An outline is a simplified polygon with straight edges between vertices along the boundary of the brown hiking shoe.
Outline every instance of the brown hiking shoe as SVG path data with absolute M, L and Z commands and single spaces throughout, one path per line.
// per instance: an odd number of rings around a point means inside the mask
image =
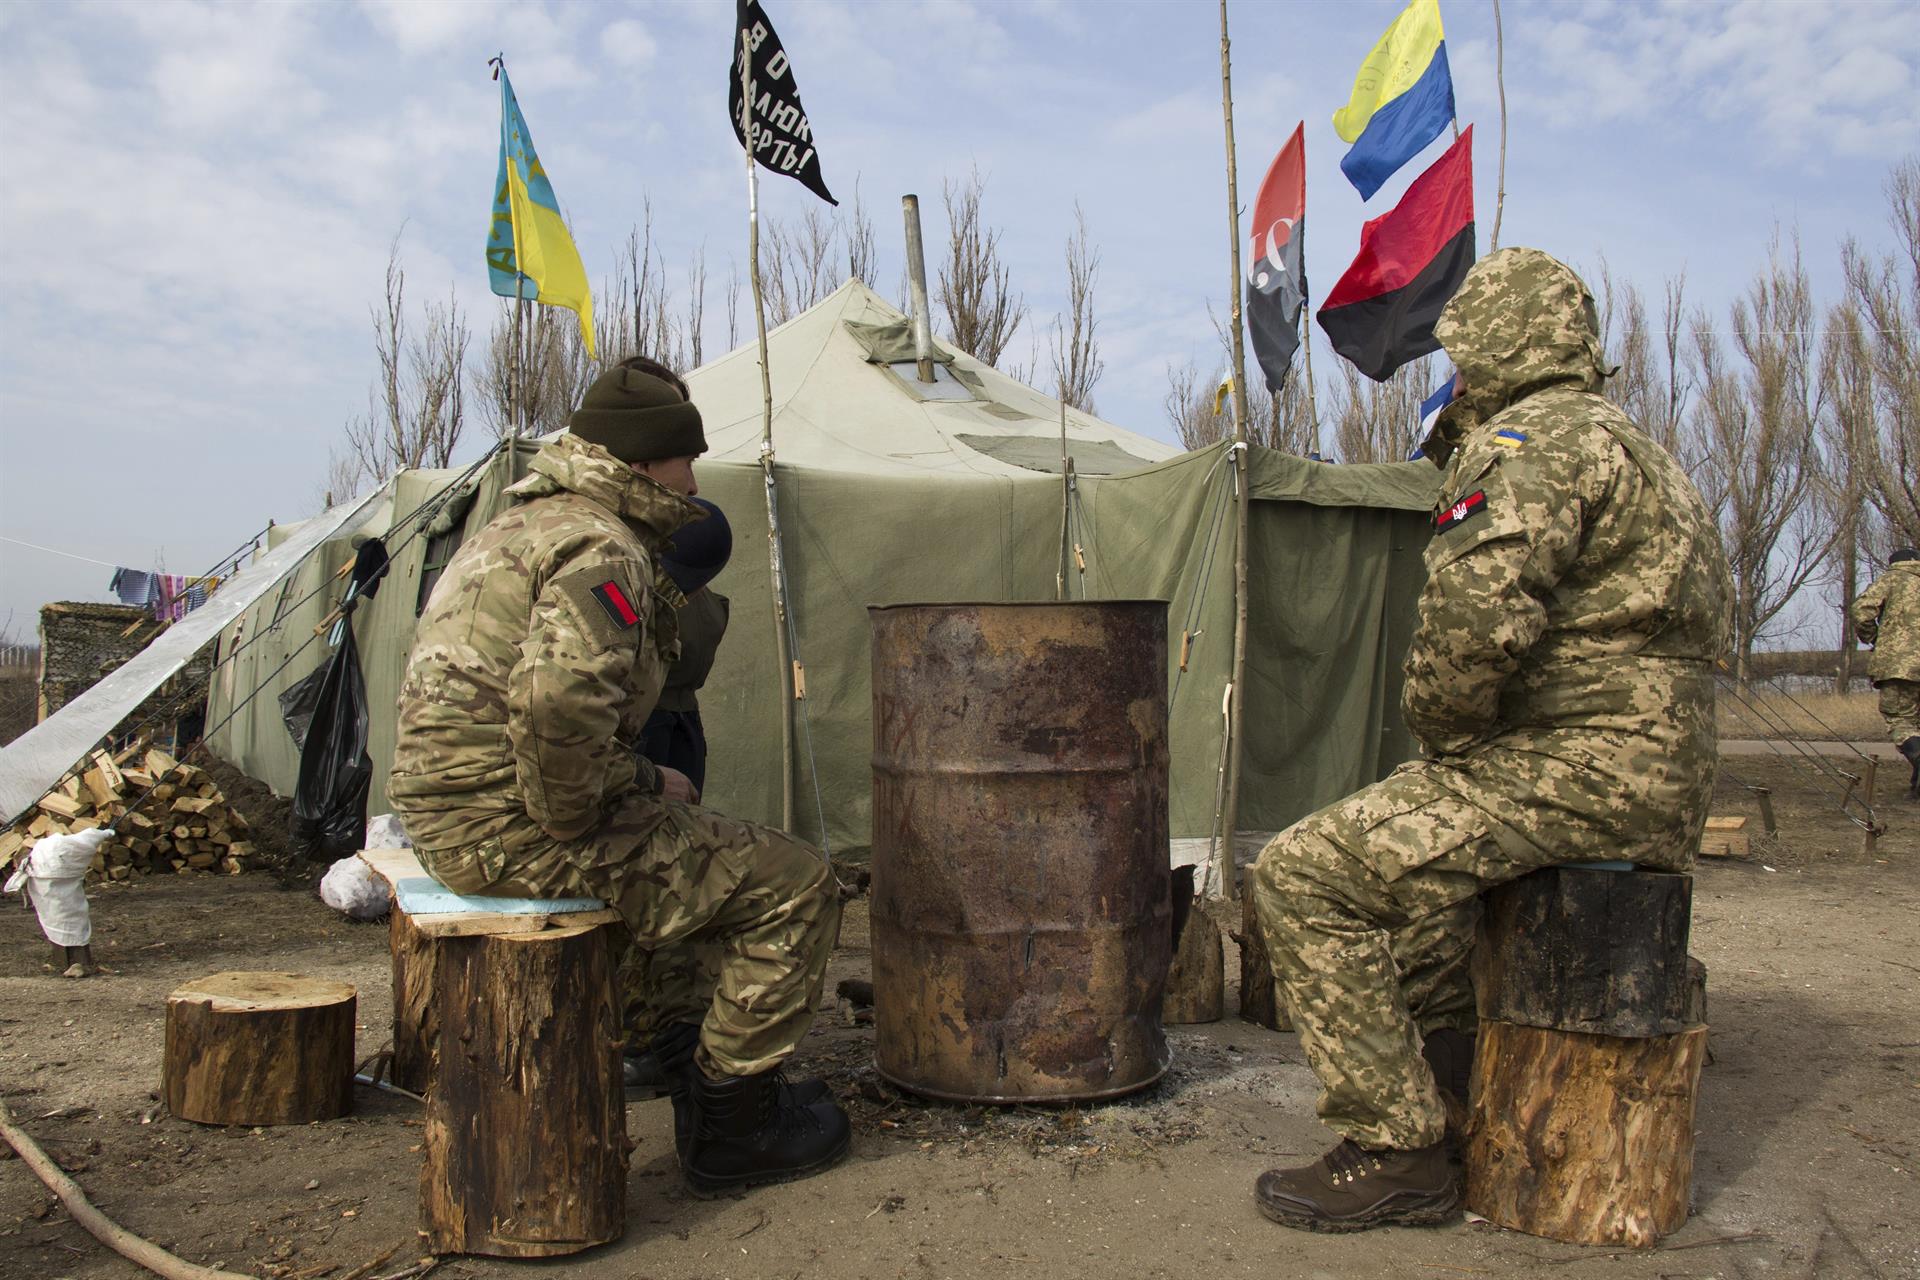
M 1458 1170 L 1443 1142 L 1413 1151 L 1369 1151 L 1346 1139 L 1319 1160 L 1303 1168 L 1266 1171 L 1256 1182 L 1256 1200 L 1263 1214 L 1287 1227 L 1327 1232 L 1354 1232 L 1387 1225 L 1434 1225 L 1445 1221 L 1456 1211 L 1460 1195 Z

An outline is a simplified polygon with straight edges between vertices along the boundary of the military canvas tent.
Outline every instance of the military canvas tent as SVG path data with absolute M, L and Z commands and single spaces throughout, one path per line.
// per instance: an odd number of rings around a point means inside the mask
M 934 384 L 917 382 L 906 319 L 861 283 L 852 282 L 770 334 L 778 508 L 806 698 L 794 705 L 796 829 L 846 851 L 869 843 L 871 728 L 867 607 L 878 603 L 1053 600 L 1061 549 L 1060 405 L 961 353 L 941 348 Z M 1428 464 L 1333 466 L 1255 448 L 1250 455 L 1250 622 L 1241 831 L 1271 831 L 1385 772 L 1411 752 L 1396 706 L 1438 473 Z M 1065 424 L 1076 481 L 1071 532 L 1087 563 L 1068 585 L 1073 597 L 1167 599 L 1172 655 L 1193 635 L 1186 671 L 1171 662 L 1172 827 L 1178 861 L 1194 860 L 1212 830 L 1233 630 L 1233 473 L 1227 445 L 1187 453 L 1070 409 Z M 732 600 L 732 623 L 701 701 L 711 747 L 706 802 L 733 815 L 777 823 L 781 805 L 780 686 L 772 619 L 757 350 L 749 344 L 687 376 L 711 446 L 696 470 L 701 493 L 726 510 L 735 529 L 735 559 L 714 585 Z M 452 472 L 407 471 L 388 483 L 369 529 L 388 529 L 394 580 L 356 619 L 373 717 L 369 746 L 376 774 L 368 812 L 384 812 L 394 704 L 418 608 L 459 538 L 495 515 L 534 446 L 527 441 L 499 453 L 430 519 L 408 515 L 448 486 Z M 320 646 L 280 669 L 332 604 L 325 596 L 291 607 L 352 558 L 351 546 L 332 543 L 228 631 L 226 646 L 245 645 L 216 676 L 210 722 L 264 679 L 269 688 L 213 742 L 218 752 L 282 792 L 290 791 L 298 760 L 272 696 L 320 663 Z

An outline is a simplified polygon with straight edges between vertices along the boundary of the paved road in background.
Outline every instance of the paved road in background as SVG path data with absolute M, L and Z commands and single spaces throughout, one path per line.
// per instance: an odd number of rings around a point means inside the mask
M 1853 756 L 1857 753 L 1873 755 L 1877 757 L 1899 759 L 1898 753 L 1892 744 L 1885 741 L 1857 742 L 1799 740 L 1794 742 L 1742 739 L 1724 739 L 1719 744 L 1720 754 L 1731 756 L 1747 756 L 1776 754 L 1793 755 L 1806 751 L 1832 756 Z

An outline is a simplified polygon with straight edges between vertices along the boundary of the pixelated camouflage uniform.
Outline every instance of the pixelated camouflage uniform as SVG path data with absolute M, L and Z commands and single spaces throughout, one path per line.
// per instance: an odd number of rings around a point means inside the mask
M 1868 667 L 1869 678 L 1879 691 L 1879 707 L 1895 745 L 1920 734 L 1920 560 L 1906 560 L 1890 565 L 1886 573 L 1855 600 L 1851 618 L 1858 640 L 1875 646 Z
M 655 568 L 656 553 L 699 508 L 585 440 L 565 434 L 540 449 L 527 476 L 507 491 L 517 502 L 466 542 L 446 568 L 421 618 L 401 694 L 390 797 L 428 869 L 455 892 L 523 897 L 598 896 L 619 911 L 640 947 L 663 953 L 711 939 L 724 953 L 719 984 L 705 1003 L 688 983 L 656 1000 L 663 1018 L 703 1023 L 699 1063 L 711 1075 L 750 1075 L 774 1066 L 791 1051 L 810 1023 L 838 922 L 838 900 L 818 852 L 783 833 L 661 798 L 658 772 L 632 751 L 675 649 L 671 616 L 679 594 Z
M 1538 250 L 1507 249 L 1475 265 L 1435 330 L 1465 380 L 1428 449 L 1447 468 L 1406 673 L 1402 712 L 1426 757 L 1287 829 L 1264 849 L 1252 877 L 1258 919 L 1306 1052 L 1323 1086 L 1318 1113 L 1331 1128 L 1367 1148 L 1421 1149 L 1442 1139 L 1445 1116 L 1431 1071 L 1419 1053 L 1424 1034 L 1475 1026 L 1468 960 L 1481 889 L 1553 863 L 1619 859 L 1675 871 L 1690 866 L 1705 819 L 1716 759 L 1712 668 L 1729 636 L 1731 585 L 1717 529 L 1699 496 L 1672 458 L 1599 393 L 1604 375 L 1591 298 L 1573 272 Z

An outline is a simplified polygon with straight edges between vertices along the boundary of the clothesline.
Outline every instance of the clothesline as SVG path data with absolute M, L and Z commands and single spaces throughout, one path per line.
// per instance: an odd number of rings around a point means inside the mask
M 0 541 L 104 567 L 117 569 L 121 566 L 92 558 L 10 537 L 0 536 Z

